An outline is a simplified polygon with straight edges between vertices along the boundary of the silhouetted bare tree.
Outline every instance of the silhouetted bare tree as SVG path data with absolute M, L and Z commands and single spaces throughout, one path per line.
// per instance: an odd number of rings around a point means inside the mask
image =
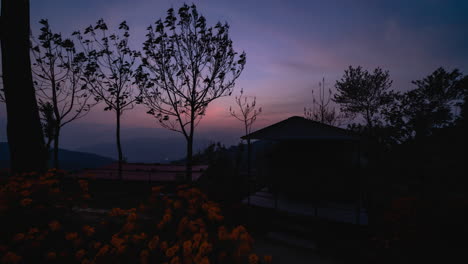
M 249 102 L 249 98 L 243 94 L 243 89 L 240 90 L 240 95 L 235 97 L 235 102 L 238 107 L 240 112 L 236 112 L 231 106 L 229 109 L 230 114 L 238 120 L 242 122 L 244 126 L 245 135 L 250 134 L 253 123 L 256 121 L 257 116 L 261 114 L 263 108 L 256 108 L 256 97 L 253 97 Z
M 243 94 L 243 90 L 241 88 L 240 95 L 235 97 L 235 100 L 240 112 L 237 112 L 230 107 L 229 111 L 232 116 L 243 123 L 245 131 L 245 135 L 250 135 L 253 124 L 256 120 L 258 115 L 260 115 L 262 111 L 261 107 L 257 109 L 256 106 L 256 97 L 253 97 L 249 102 L 249 98 Z M 250 178 L 251 168 L 251 141 L 249 137 L 247 140 L 247 167 L 248 175 Z
M 319 88 L 318 99 L 315 98 L 314 90 L 312 90 L 312 95 L 313 99 L 311 108 L 304 108 L 304 117 L 308 119 L 335 126 L 340 125 L 342 118 L 342 116 L 336 111 L 334 107 L 330 106 L 330 104 L 332 97 L 332 93 L 331 89 L 328 89 L 328 96 L 326 96 L 325 87 L 325 79 L 324 77 L 320 83 L 319 81 Z
M 59 159 L 58 155 L 59 147 L 59 141 L 62 127 L 73 121 L 85 116 L 89 111 L 92 105 L 87 101 L 90 97 L 84 78 L 84 73 L 83 69 L 86 62 L 86 58 L 84 54 L 76 51 L 74 43 L 69 39 L 62 39 L 61 34 L 53 33 L 47 20 L 41 20 L 41 32 L 37 40 L 33 39 L 32 53 L 34 58 L 32 70 L 35 78 L 34 82 L 42 116 L 44 133 L 48 139 L 46 144 L 48 148 L 52 140 L 54 142 L 53 153 L 53 163 L 55 168 L 59 168 Z
M 148 26 L 147 39 L 144 44 L 144 55 L 140 69 L 140 79 L 143 95 L 143 102 L 149 109 L 148 113 L 156 117 L 162 126 L 168 129 L 182 133 L 187 141 L 187 180 L 191 180 L 192 157 L 194 132 L 197 125 L 205 114 L 206 109 L 210 102 L 220 97 L 230 95 L 235 84 L 235 80 L 240 76 L 246 62 L 245 52 L 238 56 L 232 46 L 232 42 L 229 36 L 229 26 L 218 22 L 213 28 L 207 27 L 205 17 L 198 14 L 195 6 L 184 5 L 179 9 L 177 17 L 173 8 L 168 10 L 168 15 L 164 22 L 160 20 L 156 21 L 155 26 Z
M 120 34 L 115 33 L 109 34 L 107 24 L 102 19 L 97 22 L 95 26 L 90 26 L 85 29 L 84 33 L 78 32 L 73 33 L 81 42 L 87 58 L 87 63 L 85 71 L 85 77 L 87 82 L 87 86 L 97 102 L 102 102 L 105 106 L 104 111 L 114 111 L 116 119 L 116 141 L 118 154 L 119 172 L 119 177 L 122 178 L 122 164 L 124 160 L 121 142 L 121 118 L 124 112 L 133 108 L 138 99 L 138 95 L 134 94 L 137 90 L 134 85 L 136 61 L 140 54 L 129 47 L 129 28 L 125 21 L 119 25 Z
M 7 111 L 7 134 L 10 152 L 10 163 L 12 172 L 44 171 L 47 165 L 47 153 L 45 148 L 33 83 L 31 70 L 30 53 L 30 35 L 29 0 L 2 0 L 1 5 L 1 27 L 0 25 L 1 42 L 4 95 Z

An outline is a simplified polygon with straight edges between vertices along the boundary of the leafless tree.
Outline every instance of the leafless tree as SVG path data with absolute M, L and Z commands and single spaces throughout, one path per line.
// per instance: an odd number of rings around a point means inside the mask
M 239 109 L 239 112 L 237 112 L 230 107 L 229 111 L 232 116 L 243 123 L 245 131 L 245 135 L 251 134 L 252 125 L 256 120 L 258 115 L 262 114 L 262 108 L 256 108 L 256 97 L 253 97 L 250 101 L 248 97 L 243 95 L 243 90 L 241 88 L 240 95 L 235 97 L 235 101 Z M 250 178 L 251 170 L 251 141 L 249 137 L 247 140 L 247 167 L 248 175 Z
M 104 111 L 114 111 L 116 119 L 116 140 L 118 155 L 119 173 L 119 177 L 122 178 L 122 164 L 124 160 L 120 137 L 121 119 L 124 112 L 133 109 L 139 98 L 136 93 L 138 90 L 135 86 L 135 71 L 137 59 L 140 55 L 137 51 L 133 50 L 129 47 L 129 27 L 125 21 L 118 26 L 121 34 L 115 33 L 109 34 L 107 24 L 101 19 L 94 26 L 90 26 L 86 28 L 83 34 L 78 31 L 73 33 L 81 43 L 87 58 L 87 64 L 85 68 L 85 78 L 87 82 L 87 86 L 97 102 L 102 102 L 105 106 Z
M 243 95 L 243 89 L 240 90 L 240 95 L 235 97 L 235 101 L 238 108 L 239 108 L 239 112 L 236 112 L 231 106 L 229 109 L 230 114 L 238 120 L 242 122 L 244 126 L 245 135 L 251 133 L 251 129 L 253 124 L 256 120 L 257 116 L 261 114 L 263 108 L 256 108 L 256 97 L 253 97 L 250 101 L 248 97 Z
M 53 149 L 53 163 L 55 168 L 59 168 L 59 142 L 62 128 L 69 123 L 85 116 L 89 111 L 92 105 L 88 102 L 89 97 L 89 91 L 86 87 L 84 79 L 84 73 L 83 69 L 86 62 L 85 54 L 76 52 L 74 43 L 69 39 L 63 39 L 61 35 L 53 32 L 47 20 L 42 19 L 40 23 L 42 26 L 40 30 L 41 32 L 37 39 L 33 38 L 32 41 L 33 45 L 31 53 L 33 57 L 32 68 L 36 93 L 39 103 L 39 109 L 42 116 L 44 133 L 48 140 L 46 146 L 50 146 L 52 140 L 54 144 Z
M 220 97 L 230 95 L 235 85 L 235 81 L 240 75 L 246 62 L 245 52 L 239 55 L 234 51 L 229 34 L 229 25 L 218 23 L 213 27 L 207 27 L 205 17 L 199 15 L 195 6 L 184 5 L 179 9 L 177 17 L 173 8 L 168 10 L 168 15 L 164 22 L 160 20 L 156 21 L 155 26 L 148 26 L 147 39 L 144 44 L 144 55 L 140 69 L 139 79 L 143 94 L 143 103 L 149 108 L 148 113 L 156 117 L 163 127 L 182 133 L 187 142 L 187 157 L 186 162 L 187 180 L 191 182 L 192 159 L 194 132 L 197 125 L 203 117 L 210 102 Z
M 325 81 L 324 77 L 320 83 L 319 81 L 318 97 L 317 99 L 314 93 L 314 90 L 312 90 L 312 97 L 313 99 L 311 108 L 304 108 L 304 117 L 308 119 L 320 122 L 326 124 L 336 126 L 340 125 L 343 118 L 343 116 L 330 105 L 333 95 L 331 89 L 328 89 L 328 95 L 326 94 Z

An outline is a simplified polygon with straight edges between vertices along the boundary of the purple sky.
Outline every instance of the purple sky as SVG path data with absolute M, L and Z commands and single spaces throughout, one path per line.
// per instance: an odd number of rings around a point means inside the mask
M 451 69 L 458 68 L 464 73 L 468 72 L 468 1 L 440 0 L 365 1 L 261 0 L 201 0 L 195 2 L 200 13 L 206 16 L 208 25 L 213 25 L 219 20 L 228 22 L 231 27 L 231 35 L 235 50 L 247 52 L 247 65 L 236 86 L 235 95 L 242 87 L 247 95 L 256 96 L 264 111 L 254 127 L 259 128 L 294 115 L 303 115 L 303 107 L 312 105 L 311 89 L 317 89 L 320 79 L 325 76 L 329 88 L 333 88 L 334 81 L 341 77 L 345 68 L 350 65 L 372 69 L 378 66 L 389 71 L 394 82 L 393 89 L 406 90 L 412 87 L 409 81 L 422 78 L 441 66 Z M 37 32 L 39 19 L 47 18 L 54 30 L 66 35 L 77 29 L 81 29 L 103 17 L 111 28 L 126 19 L 131 29 L 133 46 L 139 49 L 143 41 L 146 27 L 159 18 L 164 18 L 168 7 L 179 8 L 185 1 L 153 0 L 129 0 L 125 1 L 91 0 L 70 1 L 66 0 L 31 1 L 31 17 L 33 32 Z M 112 142 L 114 120 L 112 115 L 98 106 L 87 116 L 64 130 L 63 147 L 76 148 L 83 145 L 106 141 Z M 228 107 L 234 104 L 234 97 L 226 97 L 211 103 L 206 117 L 199 126 L 199 135 L 233 144 L 242 133 L 241 123 L 229 116 Z M 156 129 L 158 123 L 140 107 L 124 114 L 124 138 L 179 136 L 162 129 Z M 0 106 L 0 131 L 5 131 L 5 107 Z M 5 141 L 5 132 L 0 132 L 0 141 Z

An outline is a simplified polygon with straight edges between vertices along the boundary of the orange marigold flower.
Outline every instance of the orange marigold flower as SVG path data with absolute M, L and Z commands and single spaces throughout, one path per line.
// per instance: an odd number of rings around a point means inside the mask
M 53 194 L 60 193 L 60 189 L 58 188 L 52 188 L 51 190 L 50 188 L 50 193 L 55 193 Z
M 158 237 L 157 235 L 153 237 L 148 243 L 148 248 L 151 250 L 155 250 L 158 244 L 159 240 L 159 235 Z
M 195 233 L 197 234 L 194 234 L 193 239 L 195 242 L 200 242 L 200 241 L 202 237 L 203 236 L 199 233 Z
M 22 257 L 12 252 L 8 252 L 3 256 L 2 261 L 2 263 L 15 264 L 21 262 L 22 258 Z
M 152 188 L 152 192 L 160 192 L 163 188 L 163 186 L 153 186 Z
M 26 199 L 22 199 L 20 203 L 21 203 L 22 206 L 25 207 L 31 204 L 32 203 L 32 199 L 28 198 L 24 198 Z
M 95 249 L 97 249 L 101 247 L 102 243 L 98 241 L 96 241 L 92 243 L 92 247 Z
M 149 251 L 147 250 L 142 250 L 140 253 L 140 257 L 143 258 L 147 258 L 149 255 Z
M 171 221 L 172 217 L 172 215 L 170 214 L 164 214 L 162 221 L 165 223 L 167 223 Z
M 178 252 L 179 248 L 179 246 L 175 245 L 174 246 L 166 250 L 166 256 L 170 258 L 171 257 L 172 257 Z
M 107 254 L 110 249 L 110 246 L 106 244 L 107 245 L 102 246 L 96 255 L 97 256 L 103 256 Z
M 166 241 L 162 241 L 164 242 L 161 242 L 160 247 L 163 252 L 166 250 L 167 250 L 168 246 L 168 243 Z
M 145 233 L 140 233 L 142 234 L 134 234 L 132 238 L 135 243 L 136 243 L 142 240 L 145 240 L 147 237 Z
M 49 227 L 52 231 L 56 231 L 60 229 L 61 228 L 61 224 L 56 220 L 54 220 L 49 223 Z
M 39 233 L 39 229 L 34 227 L 33 227 L 29 229 L 28 234 L 34 235 L 33 234 Z
M 69 233 L 66 233 L 65 238 L 67 240 L 74 240 L 78 238 L 78 236 L 77 232 L 73 232 Z
M 251 243 L 253 243 L 253 240 L 251 236 L 247 233 L 244 233 L 240 235 L 239 240 Z
M 249 264 L 258 264 L 259 260 L 259 257 L 255 254 L 250 254 L 248 258 L 249 262 Z
M 16 234 L 13 238 L 14 241 L 21 241 L 25 238 L 25 234 L 23 233 L 20 233 Z
M 272 263 L 272 256 L 270 255 L 266 255 L 263 257 L 264 261 L 265 264 L 269 264 Z
M 210 262 L 208 258 L 209 257 L 203 257 L 200 262 L 200 264 L 210 264 Z
M 81 260 L 85 255 L 86 254 L 86 250 L 82 249 L 81 249 L 77 251 L 75 255 L 75 257 L 77 260 Z
M 220 226 L 222 227 L 219 227 L 218 232 L 218 239 L 222 241 L 227 240 L 229 240 L 230 237 L 228 233 L 226 228 L 224 226 Z
M 179 200 L 178 200 L 174 202 L 173 205 L 175 209 L 178 209 L 182 207 L 182 202 Z
M 111 243 L 113 246 L 117 248 L 122 246 L 125 242 L 125 240 L 117 236 L 119 235 L 116 234 L 112 236 Z
M 122 245 L 118 247 L 117 248 L 117 253 L 120 255 L 124 253 L 126 251 L 127 247 L 126 245 Z
M 92 236 L 95 232 L 95 229 L 92 227 L 88 225 L 85 225 L 82 229 L 84 233 L 88 236 Z
M 22 191 L 20 193 L 21 196 L 28 196 L 32 193 L 30 191 L 26 190 Z
M 190 240 L 188 240 L 183 243 L 183 249 L 184 255 L 190 255 L 192 252 L 192 241 Z
M 137 217 L 137 214 L 135 213 L 130 213 L 127 218 L 128 223 L 129 222 L 133 222 L 136 221 Z
M 194 243 L 193 241 L 192 248 L 193 249 L 198 249 L 200 245 L 200 242 L 195 241 Z
M 209 243 L 205 241 L 206 242 L 203 242 L 200 246 L 199 253 L 203 255 L 206 255 L 210 253 L 212 249 L 212 245 Z
M 123 226 L 122 231 L 123 232 L 127 233 L 132 231 L 132 229 L 133 231 L 135 227 L 134 223 L 128 222 Z
M 250 244 L 244 242 L 240 244 L 237 251 L 237 255 L 240 256 L 244 256 L 248 254 L 252 249 Z
M 189 185 L 187 184 L 181 184 L 183 185 L 178 185 L 177 188 L 178 190 L 183 189 L 185 189 L 189 187 Z
M 175 256 L 174 259 L 173 257 L 170 263 L 171 264 L 180 264 L 180 260 L 179 256 Z
M 162 221 L 157 224 L 157 229 L 162 229 L 164 226 L 164 221 L 163 223 Z
M 219 253 L 218 258 L 218 262 L 221 263 L 223 262 L 227 255 L 228 254 L 224 251 L 223 251 Z
M 51 252 L 46 253 L 46 259 L 51 260 L 52 260 L 56 259 L 57 255 L 56 252 L 51 251 Z

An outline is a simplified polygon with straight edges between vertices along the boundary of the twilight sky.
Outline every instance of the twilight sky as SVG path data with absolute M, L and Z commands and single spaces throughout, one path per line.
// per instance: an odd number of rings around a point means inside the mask
M 302 115 L 304 106 L 311 106 L 311 89 L 316 89 L 321 78 L 325 76 L 329 88 L 333 88 L 334 82 L 342 76 L 344 69 L 351 65 L 372 69 L 379 66 L 389 71 L 394 82 L 393 89 L 404 90 L 411 88 L 411 80 L 422 78 L 441 66 L 451 69 L 458 68 L 466 74 L 468 68 L 468 0 L 394 0 L 390 1 L 370 0 L 322 0 L 200 0 L 195 2 L 201 14 L 205 15 L 208 25 L 213 25 L 219 20 L 228 22 L 231 27 L 231 38 L 237 51 L 244 50 L 247 54 L 246 68 L 237 83 L 235 94 L 243 87 L 247 95 L 256 96 L 258 104 L 262 106 L 264 112 L 254 127 L 260 128 L 294 115 Z M 54 30 L 67 35 L 103 18 L 112 29 L 125 19 L 131 29 L 133 47 L 139 49 L 143 41 L 146 27 L 159 18 L 164 18 L 168 8 L 181 6 L 185 1 L 173 0 L 74 0 L 32 0 L 31 5 L 31 20 L 33 33 L 37 33 L 40 18 L 47 18 Z M 64 128 L 63 147 L 72 149 L 103 142 L 113 142 L 113 130 L 114 118 L 110 112 L 103 112 L 101 106 L 97 106 L 84 118 Z M 210 105 L 206 116 L 199 126 L 198 135 L 214 140 L 222 140 L 228 144 L 235 143 L 242 132 L 241 124 L 229 116 L 228 107 L 234 104 L 234 97 L 227 97 L 218 100 Z M 140 107 L 124 114 L 124 138 L 180 136 L 159 128 L 156 121 Z M 5 107 L 0 106 L 0 141 L 5 141 Z

